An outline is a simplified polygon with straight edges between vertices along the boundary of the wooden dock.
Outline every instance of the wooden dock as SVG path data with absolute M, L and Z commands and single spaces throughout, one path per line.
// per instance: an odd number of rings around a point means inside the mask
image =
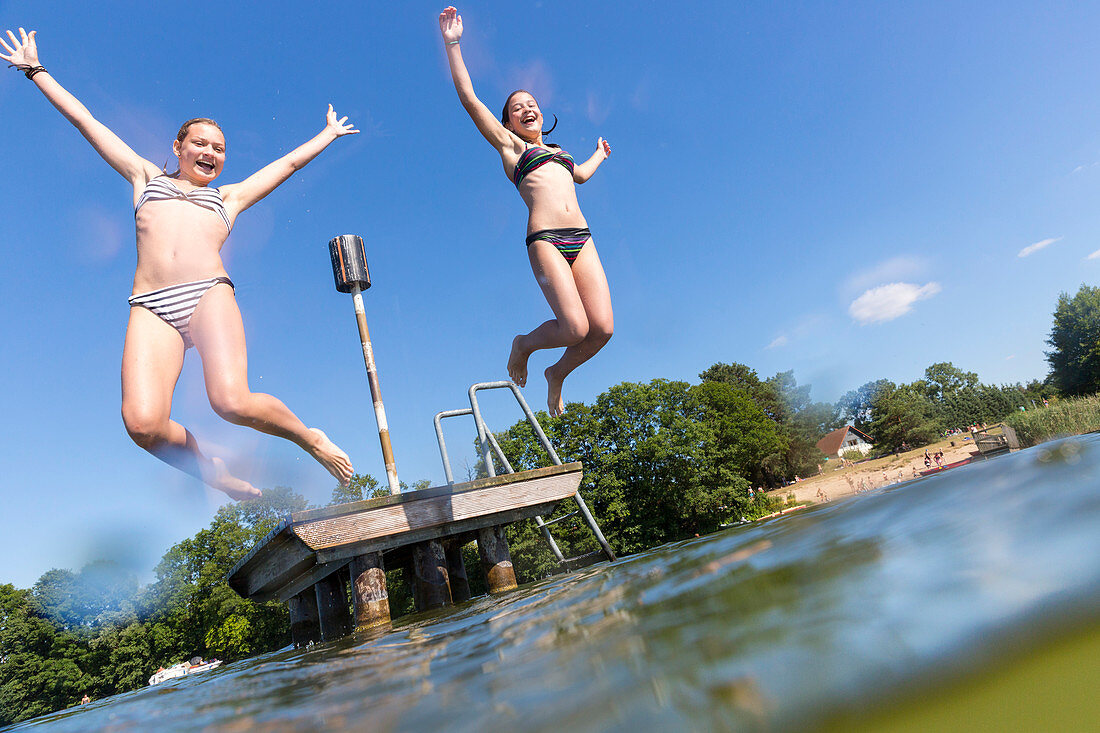
M 973 436 L 975 446 L 983 457 L 991 457 L 1019 449 L 1019 442 L 1015 431 L 1008 425 L 1004 423 L 999 423 L 988 428 L 976 431 Z
M 576 462 L 290 514 L 229 572 L 228 584 L 242 596 L 256 601 L 279 600 L 289 603 L 293 640 L 298 644 L 336 638 L 351 631 L 388 623 L 390 617 L 384 567 L 414 567 L 417 609 L 435 608 L 468 599 L 470 593 L 459 547 L 475 538 L 490 592 L 502 592 L 517 587 L 503 527 L 512 522 L 551 513 L 560 501 L 576 496 L 582 477 L 582 463 Z M 349 582 L 355 617 L 349 616 L 347 589 Z

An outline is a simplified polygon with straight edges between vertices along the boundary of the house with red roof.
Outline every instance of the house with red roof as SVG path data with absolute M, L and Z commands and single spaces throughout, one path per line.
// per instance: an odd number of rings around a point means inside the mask
M 840 457 L 846 452 L 856 450 L 866 456 L 873 448 L 871 440 L 866 434 L 849 425 L 834 430 L 817 442 L 816 446 L 829 457 L 835 456 Z

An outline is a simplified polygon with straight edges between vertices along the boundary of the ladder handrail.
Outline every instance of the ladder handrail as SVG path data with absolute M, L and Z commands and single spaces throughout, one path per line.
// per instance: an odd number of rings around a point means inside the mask
M 515 471 L 482 417 L 477 397 L 477 391 L 493 389 L 509 389 L 521 408 L 529 424 L 554 465 L 563 465 L 561 460 L 543 429 L 515 383 L 509 380 L 474 383 L 468 391 L 471 407 L 467 409 L 441 411 L 434 416 L 434 423 L 448 485 L 453 485 L 454 481 L 444 440 L 441 422 L 442 418 L 469 415 L 473 417 L 478 435 L 478 443 L 487 473 L 491 478 L 497 475 L 493 457 L 495 453 L 506 473 L 511 473 Z M 611 561 L 616 561 L 616 556 L 591 513 L 578 488 L 574 496 L 579 512 L 597 540 L 605 556 Z M 541 516 L 536 516 L 535 521 L 559 563 L 563 565 L 567 562 L 549 531 L 549 526 L 565 517 L 545 522 Z
M 520 392 L 519 388 L 514 382 L 505 380 L 491 382 L 475 383 L 468 390 L 469 397 L 478 431 L 484 459 L 490 476 L 496 476 L 495 469 L 491 462 L 485 436 L 487 429 L 481 415 L 476 393 L 481 390 L 506 388 L 510 389 L 524 413 L 527 420 L 542 445 L 547 452 L 553 465 L 562 465 L 561 460 L 546 435 L 531 409 Z
M 437 438 L 444 467 L 445 476 L 449 486 L 455 484 L 444 439 L 441 422 L 442 418 L 469 415 L 474 415 L 471 408 L 442 411 L 435 415 L 434 422 Z M 491 432 L 487 430 L 487 438 L 498 458 L 508 473 L 516 473 Z

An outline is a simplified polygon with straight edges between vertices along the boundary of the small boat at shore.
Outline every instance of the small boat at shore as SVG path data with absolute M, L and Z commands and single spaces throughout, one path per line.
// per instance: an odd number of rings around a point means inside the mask
M 200 656 L 188 661 L 178 663 L 167 668 L 160 668 L 154 675 L 149 678 L 149 685 L 151 686 L 167 680 L 198 673 L 219 667 L 224 662 L 216 659 L 208 661 L 203 661 Z
M 934 474 L 953 468 L 959 467 L 982 459 L 982 455 L 972 455 L 964 459 L 951 463 L 933 467 L 919 472 L 919 475 L 926 476 Z

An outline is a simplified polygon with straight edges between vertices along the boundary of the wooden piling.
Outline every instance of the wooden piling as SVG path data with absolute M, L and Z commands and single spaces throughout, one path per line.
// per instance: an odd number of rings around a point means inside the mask
M 321 641 L 316 594 L 312 587 L 287 600 L 290 614 L 290 627 L 293 644 L 297 647 L 307 646 L 311 643 Z
M 445 549 L 451 592 L 454 603 L 461 603 L 469 600 L 472 596 L 462 553 L 462 545 L 457 541 L 445 543 Z
M 427 610 L 453 604 L 447 566 L 446 553 L 440 540 L 431 540 L 414 545 L 413 553 L 417 592 L 418 610 Z
M 477 540 L 482 569 L 485 574 L 490 593 L 499 593 L 514 589 L 518 586 L 510 556 L 509 548 L 503 526 L 498 525 L 478 530 Z
M 331 641 L 342 637 L 350 631 L 351 622 L 345 586 L 346 576 L 346 570 L 342 569 L 325 577 L 314 586 L 317 600 L 317 608 L 322 640 Z
M 352 585 L 352 596 L 355 613 L 355 631 L 362 631 L 389 623 L 391 618 L 385 574 L 380 551 L 359 556 L 353 559 L 350 565 L 350 573 Z

